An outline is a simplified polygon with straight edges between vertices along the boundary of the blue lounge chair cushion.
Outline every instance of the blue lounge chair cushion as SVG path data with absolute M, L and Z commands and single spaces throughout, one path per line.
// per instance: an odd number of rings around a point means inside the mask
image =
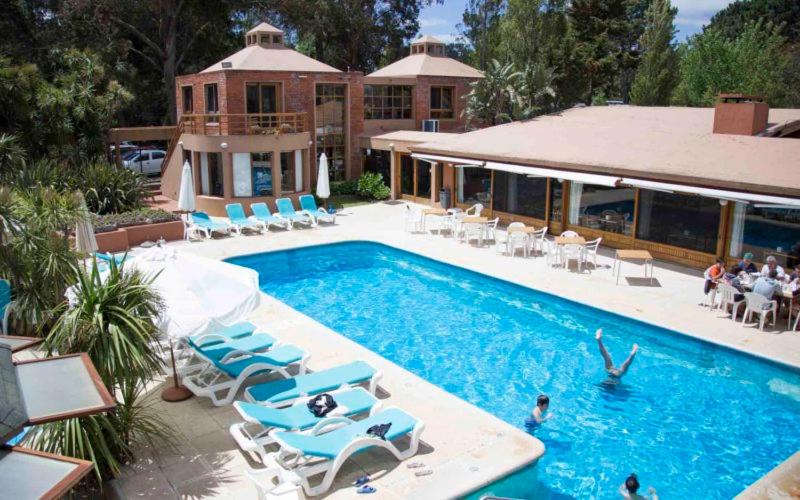
M 257 226 L 259 224 L 255 221 L 247 218 L 241 203 L 226 204 L 226 211 L 230 220 L 232 223 L 240 226 L 249 227 Z
M 302 210 L 306 210 L 313 213 L 321 210 L 317 206 L 313 195 L 304 195 L 299 197 L 300 206 Z
M 110 253 L 96 252 L 95 255 L 98 259 L 109 263 L 113 260 L 117 265 L 122 264 L 126 259 L 126 255 L 115 255 Z
M 264 353 L 259 353 L 242 359 L 224 363 L 216 361 L 214 363 L 216 367 L 227 374 L 232 378 L 236 378 L 248 367 L 257 363 L 266 363 L 275 366 L 284 367 L 301 360 L 304 356 L 305 352 L 293 345 L 284 345 Z
M 212 345 L 221 343 L 231 339 L 236 339 L 250 336 L 257 329 L 256 325 L 250 322 L 240 322 L 217 331 L 212 333 L 216 336 L 220 336 L 224 338 L 224 340 L 217 337 L 202 341 L 198 346 L 198 342 L 206 335 L 197 335 L 189 337 L 188 340 L 189 345 L 195 348 L 204 348 Z
M 292 220 L 304 221 L 308 220 L 308 216 L 304 214 L 300 214 L 296 212 L 292 203 L 291 199 L 287 198 L 281 198 L 276 201 L 276 205 L 280 214 L 284 217 L 288 218 Z
M 276 438 L 284 444 L 301 451 L 305 455 L 333 459 L 355 439 L 366 435 L 368 429 L 374 425 L 391 423 L 391 427 L 385 436 L 386 440 L 390 441 L 409 433 L 413 430 L 418 421 L 412 416 L 397 408 L 390 408 L 372 416 L 335 430 L 315 436 L 306 434 L 287 432 L 276 432 Z M 363 451 L 370 447 L 368 445 L 355 452 Z
M 203 355 L 212 360 L 219 360 L 229 353 L 236 350 L 256 352 L 270 348 L 277 340 L 270 335 L 265 333 L 258 333 L 236 339 L 232 339 L 227 342 L 215 344 L 197 349 Z
M 249 417 L 252 421 L 256 421 L 265 427 L 275 427 L 290 430 L 302 430 L 312 427 L 322 420 L 311 412 L 305 403 L 279 409 L 266 407 L 256 404 L 244 402 L 237 402 L 239 409 Z M 357 387 L 332 395 L 339 407 L 346 407 L 345 417 L 368 412 L 378 400 L 363 388 Z
M 250 205 L 252 211 L 255 218 L 268 224 L 285 225 L 285 219 L 272 215 L 267 206 L 263 201 L 259 203 L 254 203 Z
M 211 220 L 210 216 L 204 212 L 200 211 L 201 212 L 193 212 L 191 215 L 192 221 L 195 225 L 212 230 L 220 230 L 227 229 L 227 224 Z
M 345 384 L 356 384 L 364 382 L 372 378 L 376 372 L 371 366 L 361 360 L 322 371 L 297 376 L 290 379 L 279 380 L 256 385 L 246 389 L 247 394 L 255 401 L 266 403 L 277 403 L 298 398 L 304 395 L 314 395 L 336 389 Z

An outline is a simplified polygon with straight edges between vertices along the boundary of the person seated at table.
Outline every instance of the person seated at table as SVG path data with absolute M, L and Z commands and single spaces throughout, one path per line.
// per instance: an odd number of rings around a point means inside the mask
M 724 259 L 718 258 L 713 265 L 708 268 L 704 273 L 705 280 L 704 293 L 706 296 L 712 290 L 716 288 L 716 284 L 723 278 L 725 271 L 725 264 Z
M 777 278 L 778 278 L 777 270 L 772 270 L 768 272 L 767 276 L 760 276 L 755 282 L 753 286 L 753 293 L 755 293 L 763 296 L 770 301 L 777 299 L 775 297 L 780 295 L 782 288 L 780 283 Z M 764 307 L 767 308 L 769 304 L 765 304 Z
M 750 273 L 756 273 L 758 272 L 757 268 L 755 264 L 752 260 L 754 256 L 749 251 L 743 255 L 743 258 L 739 261 L 737 265 L 745 272 Z
M 777 264 L 777 259 L 773 256 L 767 256 L 766 262 L 761 271 L 761 275 L 766 278 L 773 270 L 777 272 L 777 279 L 783 280 L 785 277 L 785 272 L 783 268 Z
M 611 357 L 607 351 L 602 341 L 602 329 L 598 329 L 595 334 L 599 349 L 604 360 L 605 368 L 608 374 L 612 379 L 617 381 L 624 376 L 633 361 L 638 350 L 638 344 L 634 343 L 631 351 L 627 359 L 618 367 L 615 366 Z
M 737 292 L 734 296 L 734 301 L 739 301 L 744 299 L 745 290 L 740 277 L 744 272 L 743 268 L 738 265 L 730 269 L 730 271 L 726 272 L 723 277 L 723 282 L 734 288 Z

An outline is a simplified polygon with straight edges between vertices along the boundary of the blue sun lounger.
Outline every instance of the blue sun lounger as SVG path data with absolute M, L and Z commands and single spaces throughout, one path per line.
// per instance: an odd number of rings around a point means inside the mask
M 205 233 L 206 238 L 210 238 L 212 232 L 217 231 L 228 234 L 230 230 L 230 225 L 226 223 L 212 221 L 208 214 L 202 211 L 198 211 L 190 214 L 192 225 L 192 229 Z
M 381 374 L 364 361 L 357 361 L 351 363 L 316 372 L 285 379 L 260 384 L 249 387 L 245 390 L 244 395 L 247 401 L 269 407 L 275 407 L 290 406 L 296 399 L 316 395 L 325 392 L 365 383 L 369 383 L 368 389 L 370 393 L 374 394 Z
M 292 406 L 281 408 L 269 408 L 257 404 L 239 401 L 234 402 L 233 406 L 243 418 L 244 422 L 236 423 L 230 427 L 230 433 L 242 450 L 258 453 L 262 458 L 266 456 L 266 446 L 274 442 L 268 433 L 272 430 L 303 430 L 311 428 L 329 418 L 340 416 L 350 417 L 367 412 L 374 413 L 380 409 L 381 405 L 377 398 L 361 387 L 355 387 L 329 393 L 334 399 L 338 405 L 334 412 L 325 417 L 318 417 L 308 408 L 306 399 L 300 399 Z
M 291 478 L 295 484 L 300 483 L 308 496 L 322 495 L 330 488 L 339 470 L 348 458 L 371 448 L 383 448 L 391 452 L 397 459 L 402 461 L 416 454 L 419 446 L 420 436 L 425 427 L 423 422 L 398 408 L 391 407 L 358 421 L 353 421 L 345 417 L 336 417 L 324 420 L 309 431 L 300 433 L 281 431 L 272 431 L 270 435 L 280 447 L 280 451 L 269 454 L 264 462 L 269 466 L 278 466 L 285 472 L 282 476 Z M 382 424 L 391 424 L 383 439 L 366 433 L 370 428 Z M 400 450 L 394 441 L 409 436 L 409 444 L 407 450 Z M 309 478 L 323 473 L 322 481 L 313 487 L 310 483 Z M 334 428 L 326 433 L 326 428 Z
M 243 207 L 240 203 L 232 203 L 226 205 L 226 212 L 232 226 L 238 234 L 241 234 L 243 229 L 250 229 L 257 230 L 263 233 L 267 232 L 267 227 L 265 223 L 255 218 L 248 218 L 245 214 Z
M 314 225 L 314 218 L 305 213 L 295 211 L 292 201 L 288 198 L 281 198 L 276 201 L 276 206 L 281 217 L 282 217 L 288 220 L 293 224 L 298 223 L 309 225 Z
M 257 326 L 250 322 L 240 322 L 224 328 L 213 333 L 192 336 L 188 337 L 187 341 L 189 345 L 196 348 L 200 347 L 204 347 L 228 341 L 232 339 L 236 339 L 246 337 L 251 335 L 257 330 Z
M 299 200 L 301 211 L 309 215 L 314 221 L 314 223 L 323 222 L 335 223 L 336 215 L 329 213 L 323 208 L 317 206 L 315 199 L 313 195 L 301 195 Z
M 309 355 L 296 346 L 284 344 L 263 352 L 257 352 L 234 349 L 223 354 L 221 358 L 204 355 L 203 350 L 195 351 L 205 362 L 185 365 L 179 371 L 183 384 L 198 396 L 211 398 L 213 405 L 220 406 L 231 403 L 240 387 L 251 377 L 266 372 L 275 372 L 286 378 L 291 377 L 288 370 L 292 366 L 296 366 L 300 375 L 305 374 Z M 260 337 L 270 337 L 265 334 L 253 334 L 253 342 L 263 341 Z M 221 347 L 224 351 L 225 344 L 218 344 L 211 348 Z M 266 338 L 267 343 L 275 340 Z M 231 341 L 241 343 L 242 339 Z
M 267 228 L 272 225 L 286 229 L 291 229 L 292 225 L 291 221 L 278 215 L 272 215 L 267 205 L 263 202 L 251 203 L 250 207 L 254 217 L 265 224 Z

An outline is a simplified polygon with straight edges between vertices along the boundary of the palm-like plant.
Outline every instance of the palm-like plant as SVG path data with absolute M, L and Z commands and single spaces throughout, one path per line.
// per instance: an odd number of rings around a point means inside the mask
M 519 116 L 523 119 L 531 118 L 540 114 L 547 109 L 550 102 L 556 96 L 553 84 L 554 80 L 554 70 L 538 63 L 530 63 L 520 72 L 519 99 L 520 107 Z
M 33 444 L 41 450 L 61 453 L 94 461 L 98 480 L 118 472 L 122 460 L 131 457 L 131 445 L 139 438 L 169 443 L 169 429 L 149 407 L 141 402 L 144 386 L 160 371 L 161 362 L 157 340 L 159 332 L 156 321 L 163 309 L 163 301 L 151 285 L 152 279 L 135 270 L 126 270 L 112 262 L 108 272 L 102 278 L 95 265 L 89 271 L 79 270 L 77 274 L 77 284 L 70 289 L 69 302 L 56 309 L 59 316 L 45 340 L 47 350 L 61 354 L 86 352 L 97 369 L 103 382 L 115 396 L 118 403 L 116 410 L 109 414 L 68 420 L 40 426 L 32 439 Z
M 466 119 L 467 127 L 476 122 L 489 125 L 494 125 L 514 120 L 514 108 L 520 105 L 520 80 L 521 74 L 514 69 L 513 63 L 503 64 L 493 59 L 484 73 L 484 78 L 471 83 L 470 92 L 465 96 L 466 104 L 462 114 Z

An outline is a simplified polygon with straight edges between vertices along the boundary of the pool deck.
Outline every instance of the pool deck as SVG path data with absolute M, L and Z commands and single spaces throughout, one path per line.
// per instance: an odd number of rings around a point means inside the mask
M 345 209 L 337 218 L 337 225 L 220 239 L 204 242 L 178 242 L 170 244 L 174 248 L 220 259 L 238 255 L 350 240 L 369 240 L 389 245 L 640 320 L 795 367 L 800 367 L 800 333 L 786 331 L 786 318 L 779 318 L 777 329 L 768 326 L 763 333 L 754 326 L 734 323 L 721 312 L 702 307 L 702 272 L 659 261 L 655 263 L 655 287 L 643 278 L 643 266 L 626 263 L 618 286 L 612 273 L 613 250 L 601 248 L 596 269 L 579 274 L 574 267 L 569 270 L 548 268 L 543 257 L 527 258 L 498 255 L 493 246 L 479 248 L 433 234 L 403 232 L 404 203 L 380 203 Z M 419 477 L 384 451 L 360 454 L 346 464 L 326 498 L 351 498 L 359 496 L 349 484 L 364 472 L 373 476 L 378 498 L 447 498 L 471 491 L 536 459 L 544 451 L 541 443 L 529 435 L 442 390 L 266 295 L 263 302 L 250 318 L 265 325 L 281 340 L 295 344 L 311 352 L 310 369 L 317 370 L 361 358 L 379 369 L 385 375 L 380 386 L 385 406 L 398 406 L 427 422 L 419 457 L 409 461 L 422 461 L 435 472 L 428 477 Z M 232 407 L 215 407 L 206 399 L 193 398 L 183 403 L 164 403 L 154 397 L 155 408 L 179 430 L 177 450 L 158 453 L 142 448 L 143 459 L 125 469 L 114 487 L 125 497 L 152 497 L 255 498 L 255 490 L 242 473 L 248 466 L 259 467 L 258 462 L 240 452 L 228 433 L 229 425 L 240 420 Z

